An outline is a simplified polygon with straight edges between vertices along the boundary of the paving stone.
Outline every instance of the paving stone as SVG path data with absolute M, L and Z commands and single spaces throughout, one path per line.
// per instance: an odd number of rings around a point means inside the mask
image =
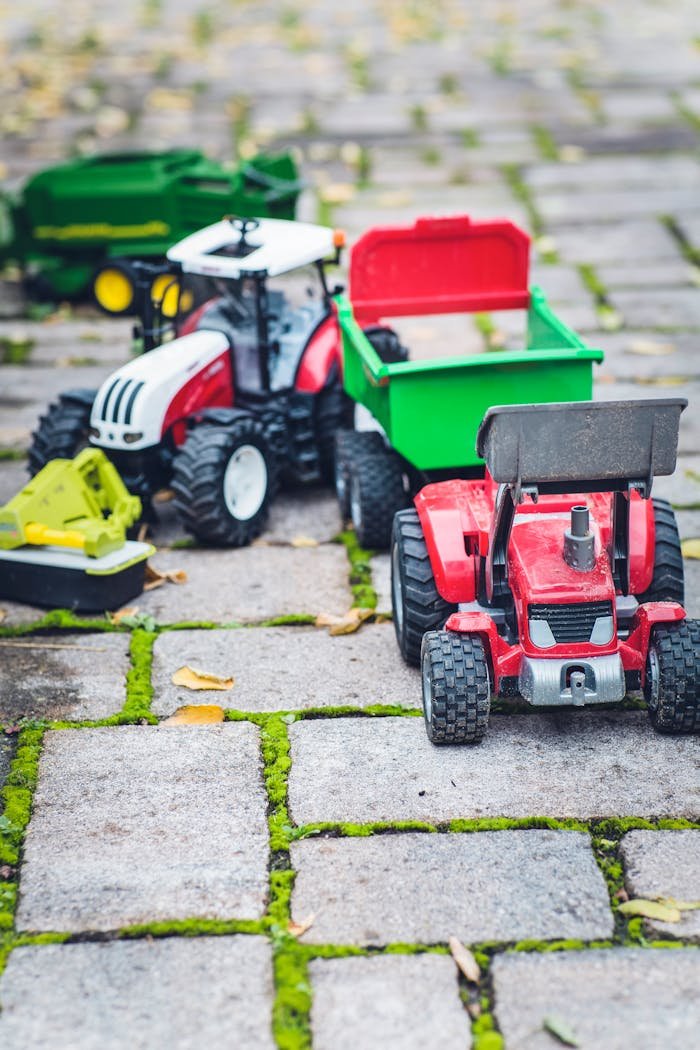
M 313 992 L 311 1019 L 314 1050 L 414 1050 L 433 1045 L 437 1031 L 442 1050 L 466 1050 L 472 1045 L 469 1016 L 459 1000 L 456 968 L 452 958 L 432 954 L 311 960 L 309 971 Z
M 507 1046 L 519 1050 L 551 1050 L 557 1041 L 542 1026 L 545 1016 L 559 1017 L 572 1030 L 582 1050 L 657 1050 L 661 1047 L 691 1048 L 696 1045 L 700 1013 L 700 998 L 698 992 L 698 960 L 696 951 L 616 948 L 612 949 L 534 954 L 515 953 L 496 956 L 492 968 L 497 1021 Z
M 20 460 L 14 460 L 0 461 L 0 507 L 20 492 L 23 487 L 28 483 L 29 477 L 25 459 Z
M 275 1044 L 271 1034 L 272 970 L 269 946 L 262 937 L 236 936 L 156 939 L 21 947 L 12 952 L 0 984 L 3 1008 L 0 1017 L 0 1040 L 7 1050 L 22 1047 L 33 1050 L 144 1050 L 157 1046 L 183 1050 L 205 1045 L 213 1050 L 228 1050 L 234 1032 L 236 1046 L 272 1050 Z
M 63 633 L 47 639 L 37 638 L 27 640 L 14 638 L 0 639 L 0 722 L 13 723 L 22 718 L 64 720 L 97 720 L 119 712 L 126 701 L 126 676 L 129 666 L 129 636 L 103 633 L 72 635 Z
M 700 830 L 682 830 L 654 831 L 636 830 L 628 833 L 622 838 L 621 851 L 624 863 L 626 885 L 632 897 L 651 898 L 659 896 L 674 898 L 679 901 L 700 901 Z M 656 920 L 644 920 L 655 934 L 673 939 L 679 938 L 700 941 L 700 911 L 681 911 L 681 923 L 660 922 Z
M 290 776 L 289 798 L 291 815 L 298 824 L 321 821 L 385 821 L 408 820 L 443 821 L 459 818 L 546 816 L 584 818 L 621 815 L 694 817 L 699 807 L 698 775 L 700 752 L 693 737 L 670 737 L 654 733 L 644 712 L 559 711 L 544 714 L 493 715 L 486 739 L 477 747 L 436 747 L 428 741 L 422 718 L 335 719 L 331 722 L 307 721 L 290 726 L 293 764 Z
M 577 222 L 577 215 L 584 217 L 594 216 L 597 223 L 602 221 L 639 218 L 644 219 L 651 215 L 667 214 L 677 209 L 698 209 L 697 189 L 690 187 L 666 186 L 662 184 L 638 189 L 626 187 L 619 190 L 583 190 L 576 194 L 575 211 L 570 193 L 540 194 L 537 198 L 537 207 L 545 223 L 550 224 Z M 634 258 L 637 253 L 631 243 L 629 257 Z
M 661 265 L 655 265 L 653 258 L 640 261 L 632 259 L 627 262 L 617 262 L 608 266 L 604 265 L 597 268 L 597 275 L 606 288 L 613 291 L 619 288 L 655 288 L 667 286 L 689 286 L 694 284 L 694 272 L 690 264 L 683 260 L 667 260 Z
M 616 333 L 601 332 L 596 335 L 595 342 L 605 353 L 605 359 L 596 369 L 594 375 L 597 382 L 609 381 L 611 377 L 618 380 L 634 382 L 655 381 L 664 377 L 677 377 L 697 379 L 700 375 L 700 363 L 697 352 L 697 335 L 693 332 L 652 332 L 628 327 Z M 636 325 L 636 317 L 629 313 L 624 319 L 628 325 Z
M 391 579 L 391 559 L 389 553 L 382 553 L 371 557 L 370 564 L 372 576 L 372 583 L 377 594 L 377 610 L 384 612 L 391 612 L 392 608 Z
M 680 256 L 679 248 L 666 228 L 660 223 L 650 219 L 637 219 L 624 222 L 592 223 L 589 215 L 580 212 L 579 219 L 583 226 L 559 226 L 553 233 L 558 253 L 564 261 L 574 263 L 607 264 L 618 261 L 628 262 L 632 258 L 643 259 L 647 258 L 656 262 L 663 259 L 677 260 Z M 570 212 L 569 223 L 576 221 L 576 213 Z
M 57 320 L 52 318 L 43 322 L 20 320 L 0 322 L 0 338 L 22 336 L 31 340 L 33 344 L 29 357 L 31 366 L 44 365 L 61 368 L 66 389 L 73 385 L 72 372 L 75 367 L 84 367 L 98 363 L 110 365 L 115 368 L 131 360 L 133 320 L 99 316 L 72 320 Z
M 632 319 L 635 326 L 655 328 L 700 328 L 700 291 L 696 288 L 663 288 L 638 291 L 617 290 L 611 297 L 614 305 L 626 317 Z
M 323 629 L 298 627 L 256 628 L 248 630 L 176 631 L 161 635 L 155 644 L 153 674 L 155 696 L 152 710 L 159 715 L 168 714 L 183 704 L 216 702 L 243 711 L 268 711 L 351 705 L 360 708 L 375 704 L 399 704 L 413 708 L 420 704 L 419 671 L 405 666 L 399 654 L 392 624 L 368 624 L 355 634 L 332 637 Z M 231 693 L 192 692 L 171 684 L 172 673 L 184 664 L 236 679 Z
M 598 400 L 606 400 L 647 399 L 681 397 L 686 398 L 689 404 L 681 416 L 678 447 L 678 457 L 693 456 L 700 448 L 700 414 L 695 406 L 700 406 L 700 384 L 697 380 L 680 375 L 655 376 L 651 381 L 638 383 L 623 381 L 594 383 L 594 397 Z
M 138 599 L 139 609 L 152 614 L 161 623 L 192 621 L 218 622 L 249 621 L 299 613 L 314 614 L 324 611 L 341 614 L 352 605 L 352 597 L 347 582 L 349 568 L 345 548 L 341 545 L 328 545 L 315 548 L 299 548 L 266 546 L 221 550 L 176 550 L 159 552 L 151 562 L 161 572 L 180 569 L 187 573 L 187 582 L 182 585 L 165 585 L 145 594 Z
M 444 835 L 413 833 L 362 838 L 311 839 L 292 845 L 292 865 L 297 872 L 292 899 L 292 916 L 297 922 L 314 913 L 314 923 L 301 939 L 308 943 L 345 943 L 377 945 L 399 941 L 435 943 L 455 935 L 465 943 L 570 937 L 585 939 L 610 936 L 613 925 L 605 883 L 591 851 L 589 836 L 579 832 L 527 830 Z
M 48 734 L 41 760 L 39 779 L 24 850 L 17 923 L 23 930 L 110 930 L 139 923 L 190 918 L 259 918 L 264 911 L 267 888 L 267 854 L 266 799 L 261 779 L 257 728 L 247 723 L 197 727 L 119 727 L 61 731 Z
M 29 445 L 32 432 L 51 401 L 55 400 L 62 391 L 73 388 L 97 389 L 110 370 L 107 366 L 79 367 L 67 369 L 6 365 L 0 369 L 0 448 L 26 449 Z

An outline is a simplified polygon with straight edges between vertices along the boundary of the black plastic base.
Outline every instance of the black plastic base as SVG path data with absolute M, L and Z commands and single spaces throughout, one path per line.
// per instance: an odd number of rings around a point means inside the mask
M 58 567 L 20 562 L 7 561 L 0 558 L 0 598 L 42 607 L 70 609 L 74 611 L 96 611 L 115 610 L 143 592 L 145 574 L 145 560 L 108 575 L 89 575 L 80 568 Z

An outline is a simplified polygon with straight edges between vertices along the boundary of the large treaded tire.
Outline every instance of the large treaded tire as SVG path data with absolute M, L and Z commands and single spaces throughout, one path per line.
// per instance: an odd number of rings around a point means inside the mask
M 675 623 L 655 626 L 652 631 L 648 652 L 644 693 L 648 708 L 648 714 L 654 728 L 661 733 L 691 733 L 700 731 L 700 620 L 686 620 Z
M 267 519 L 270 501 L 277 488 L 278 466 L 269 448 L 263 424 L 252 416 L 242 413 L 239 417 L 224 425 L 200 425 L 193 429 L 174 458 L 172 487 L 176 496 L 174 505 L 186 529 L 202 542 L 214 546 L 238 547 L 247 545 L 262 531 Z M 259 465 L 261 456 L 265 467 L 264 490 L 259 507 L 248 517 L 237 517 L 225 495 L 227 469 L 237 451 L 252 447 L 254 457 Z
M 387 549 L 390 544 L 394 514 L 405 507 L 407 499 L 404 483 L 402 464 L 395 452 L 387 448 L 355 457 L 350 464 L 350 514 L 359 544 L 366 549 Z
M 63 458 L 72 459 L 80 450 L 88 444 L 91 408 L 97 391 L 82 390 L 76 392 L 75 396 L 68 394 L 62 395 L 57 402 L 50 404 L 47 412 L 40 417 L 37 428 L 33 433 L 28 455 L 28 471 L 33 478 L 52 459 Z
M 336 493 L 338 500 L 341 515 L 345 521 L 350 517 L 350 475 L 351 463 L 357 458 L 371 452 L 383 452 L 385 444 L 381 434 L 374 430 L 360 431 L 344 429 L 336 431 L 335 436 L 334 472 Z
M 487 731 L 490 711 L 490 680 L 488 662 L 481 637 L 475 634 L 460 634 L 437 630 L 424 635 L 422 661 L 423 707 L 428 738 L 435 744 L 472 744 L 480 742 Z
M 654 563 L 652 580 L 648 590 L 637 597 L 640 603 L 656 601 L 672 601 L 684 604 L 684 570 L 680 539 L 675 514 L 669 501 L 653 498 L 653 505 L 655 528 L 655 540 Z
M 354 404 L 345 392 L 341 384 L 337 380 L 326 387 L 317 394 L 315 421 L 322 480 L 328 484 L 334 484 L 336 447 L 335 438 L 337 433 L 352 425 Z
M 399 512 L 394 516 L 391 551 L 392 608 L 395 633 L 402 656 L 409 665 L 420 667 L 423 635 L 429 631 L 439 630 L 457 607 L 445 601 L 438 592 L 421 524 L 416 509 L 410 508 Z

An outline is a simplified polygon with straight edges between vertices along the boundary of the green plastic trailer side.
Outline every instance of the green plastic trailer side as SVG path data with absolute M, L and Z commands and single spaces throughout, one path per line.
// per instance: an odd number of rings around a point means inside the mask
M 487 353 L 425 361 L 384 364 L 356 322 L 350 302 L 343 296 L 335 297 L 343 343 L 344 387 L 349 396 L 366 407 L 383 427 L 393 448 L 415 467 L 422 470 L 458 468 L 482 463 L 475 451 L 476 432 L 486 410 L 496 404 L 589 400 L 592 395 L 592 364 L 603 359 L 603 351 L 590 348 L 551 311 L 542 292 L 536 288 L 531 293 L 528 315 L 528 344 L 526 350 Z

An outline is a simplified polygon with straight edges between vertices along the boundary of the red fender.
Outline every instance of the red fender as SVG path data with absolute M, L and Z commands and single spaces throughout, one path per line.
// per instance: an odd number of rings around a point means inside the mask
M 334 363 L 337 363 L 339 376 L 342 361 L 340 333 L 336 316 L 332 315 L 322 322 L 313 335 L 303 355 L 297 371 L 294 389 L 307 393 L 317 393 L 325 386 Z
M 656 624 L 672 623 L 681 621 L 686 618 L 686 613 L 682 606 L 673 602 L 650 602 L 639 606 L 633 619 L 629 636 L 625 641 L 621 641 L 619 647 L 624 670 L 641 671 L 643 686 L 646 676 L 646 663 L 651 632 Z

